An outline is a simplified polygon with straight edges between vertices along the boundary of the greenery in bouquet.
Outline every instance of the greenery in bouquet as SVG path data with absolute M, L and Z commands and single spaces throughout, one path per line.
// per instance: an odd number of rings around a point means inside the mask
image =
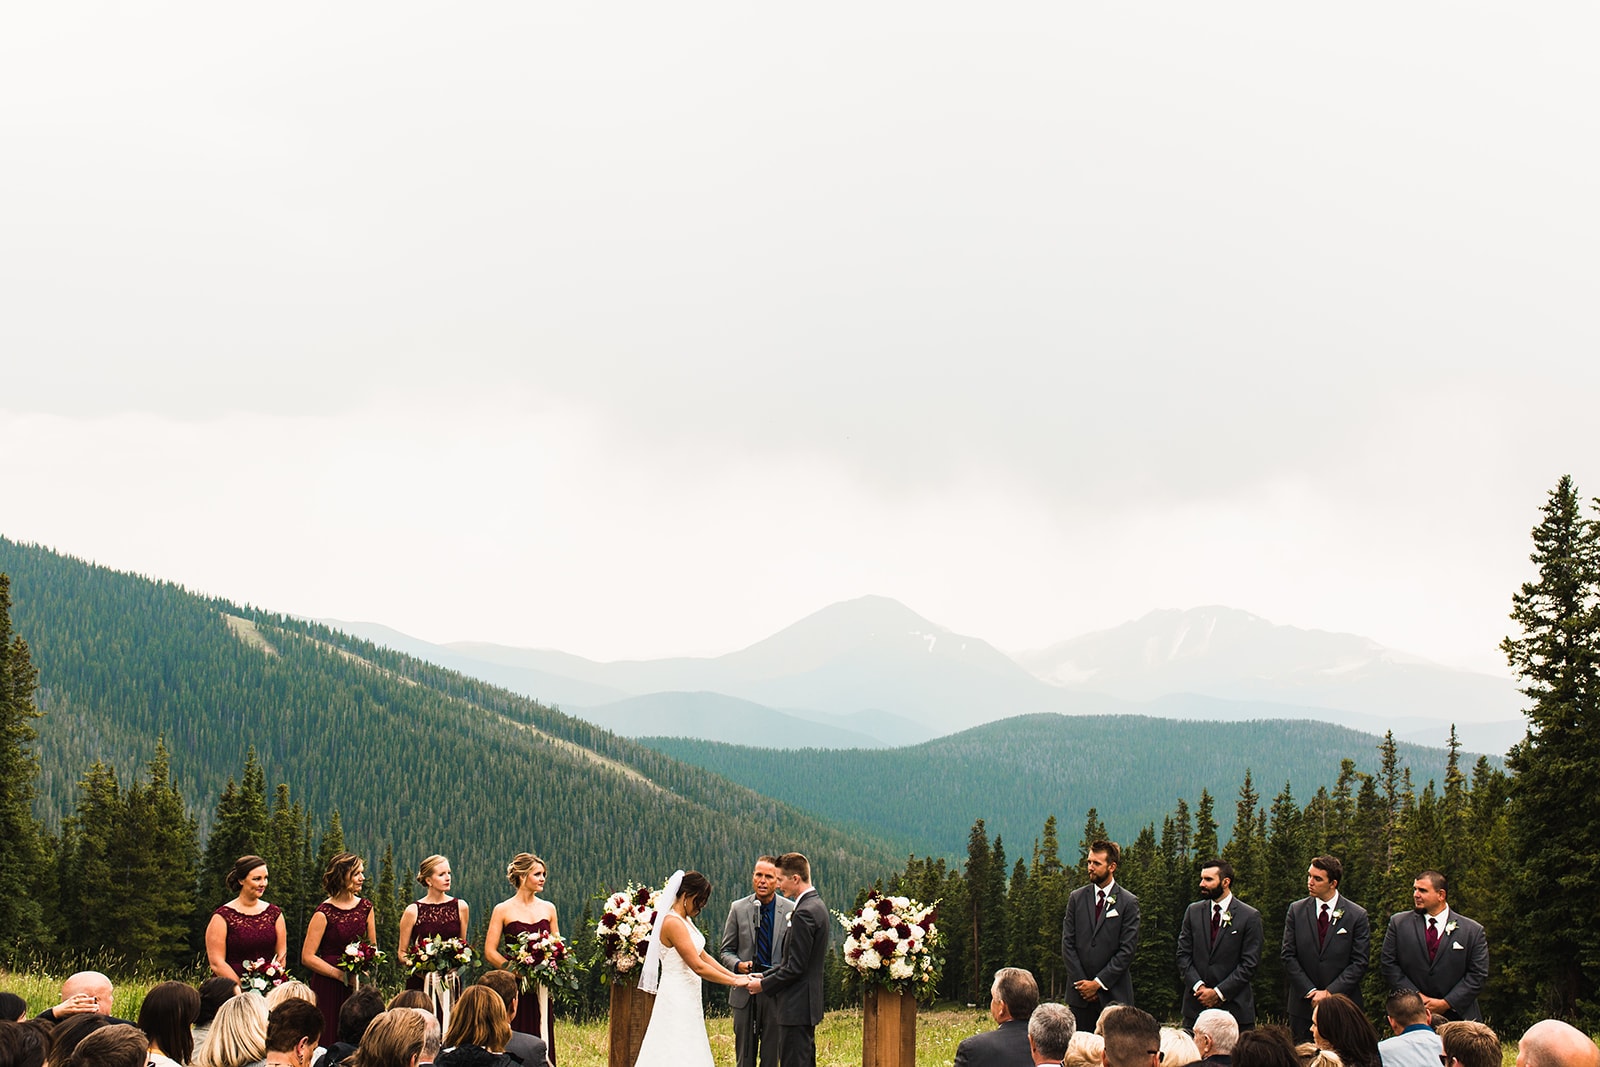
M 656 915 L 655 907 L 659 892 L 630 881 L 625 889 L 611 895 L 603 905 L 595 925 L 595 935 L 606 981 L 636 982 L 645 956 Z
M 536 984 L 543 985 L 560 1001 L 569 1002 L 574 997 L 579 986 L 578 966 L 565 939 L 555 934 L 527 931 L 505 939 L 501 951 L 506 960 L 506 968 L 518 977 L 521 990 L 526 993 L 532 990 Z
M 243 962 L 240 978 L 241 991 L 254 993 L 264 996 L 273 988 L 289 980 L 290 976 L 285 968 L 273 959 L 262 958 Z
M 418 940 L 412 948 L 409 974 L 416 976 L 431 972 L 448 973 L 470 965 L 475 957 L 473 949 L 459 937 L 426 936 Z
M 863 981 L 901 992 L 910 992 L 922 999 L 932 995 L 939 979 L 943 961 L 937 924 L 937 902 L 926 905 L 905 896 L 886 896 L 874 888 L 855 915 L 834 913 L 847 932 L 843 948 L 844 962 L 861 976 Z
M 387 958 L 386 954 L 364 939 L 351 941 L 346 945 L 335 964 L 340 969 L 350 973 L 359 975 L 368 973 Z

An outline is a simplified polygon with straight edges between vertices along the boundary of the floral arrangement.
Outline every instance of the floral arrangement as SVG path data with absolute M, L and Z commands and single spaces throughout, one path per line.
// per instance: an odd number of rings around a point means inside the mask
M 274 959 L 259 958 L 243 962 L 240 980 L 241 990 L 264 996 L 273 988 L 288 981 L 290 977 L 286 969 Z
M 937 927 L 937 902 L 928 906 L 904 896 L 886 896 L 874 888 L 855 915 L 835 914 L 848 933 L 843 947 L 845 962 L 867 982 L 902 992 L 931 994 L 939 978 L 943 958 L 935 953 L 941 939 Z
M 385 953 L 380 950 L 373 944 L 363 939 L 358 939 L 347 944 L 335 964 L 340 969 L 353 974 L 359 975 L 367 973 L 387 958 Z
M 446 973 L 471 964 L 475 957 L 473 950 L 459 937 L 426 936 L 415 942 L 411 953 L 412 961 L 408 972 L 414 976 L 431 972 Z
M 603 905 L 595 927 L 606 979 L 636 981 L 645 956 L 656 915 L 655 906 L 659 892 L 631 881 L 624 890 L 611 895 Z
M 567 941 L 556 934 L 527 931 L 504 940 L 501 951 L 506 959 L 506 968 L 518 977 L 521 990 L 526 993 L 534 988 L 535 983 L 543 985 L 560 997 L 576 992 L 579 983 L 575 967 L 566 965 L 571 955 Z

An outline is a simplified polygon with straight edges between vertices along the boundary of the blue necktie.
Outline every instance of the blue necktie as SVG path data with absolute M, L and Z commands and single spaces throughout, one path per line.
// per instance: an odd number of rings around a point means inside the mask
M 756 937 L 755 970 L 763 972 L 771 967 L 771 954 L 775 900 L 764 904 L 758 904 L 760 911 L 760 921 Z

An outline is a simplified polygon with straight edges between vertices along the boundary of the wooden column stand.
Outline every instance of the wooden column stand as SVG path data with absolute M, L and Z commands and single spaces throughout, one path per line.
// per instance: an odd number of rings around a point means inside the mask
M 613 981 L 610 986 L 608 1067 L 634 1067 L 653 1011 L 655 996 L 639 990 L 635 984 Z
M 915 1067 L 917 1002 L 913 994 L 895 992 L 879 986 L 869 986 L 865 994 L 863 1025 L 863 1067 Z

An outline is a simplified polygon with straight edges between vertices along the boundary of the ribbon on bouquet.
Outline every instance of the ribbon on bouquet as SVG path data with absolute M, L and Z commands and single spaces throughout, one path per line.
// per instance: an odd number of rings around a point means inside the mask
M 536 986 L 538 1007 L 540 1018 L 540 1037 L 544 1040 L 547 1051 L 547 1065 L 550 1061 L 548 1057 L 553 1054 L 554 1046 L 552 1031 L 551 1002 L 549 990 L 544 984 L 538 982 Z
M 444 974 L 436 971 L 428 971 L 424 979 L 423 992 L 430 997 L 435 1005 L 442 1031 L 448 1032 L 451 1008 L 453 1002 L 459 994 L 459 976 L 454 970 Z

